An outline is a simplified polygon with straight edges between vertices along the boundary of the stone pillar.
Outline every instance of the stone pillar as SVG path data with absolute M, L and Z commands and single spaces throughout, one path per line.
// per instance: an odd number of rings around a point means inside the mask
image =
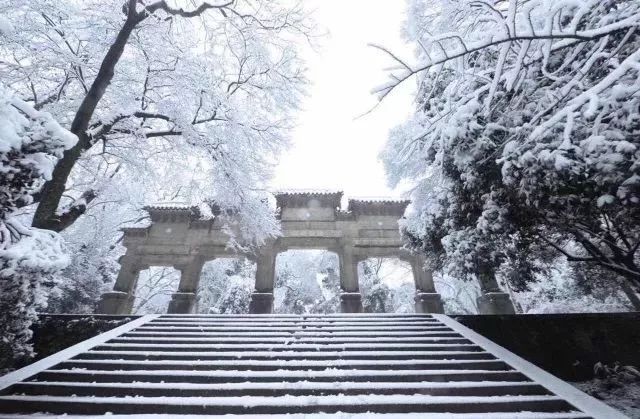
M 194 312 L 196 300 L 196 295 L 199 283 L 200 275 L 205 261 L 201 256 L 196 256 L 190 264 L 175 266 L 181 273 L 178 291 L 172 294 L 172 298 L 169 304 L 167 312 L 171 314 L 188 314 Z
M 196 293 L 190 292 L 174 292 L 168 306 L 167 313 L 170 314 L 189 314 L 193 313 L 195 307 L 196 297 Z
M 363 313 L 363 306 L 360 292 L 342 292 L 340 296 L 341 300 L 340 303 L 341 313 Z
M 252 294 L 249 308 L 249 312 L 253 314 L 268 314 L 273 312 L 273 292 L 275 277 L 275 267 L 277 252 L 273 249 L 264 249 L 258 256 L 256 262 L 256 277 L 255 290 Z
M 438 293 L 430 293 L 416 292 L 414 299 L 416 313 L 444 313 L 444 306 L 441 298 Z
M 113 291 L 104 293 L 101 297 L 95 312 L 102 314 L 131 314 L 134 301 L 134 293 L 140 271 L 148 267 L 139 263 L 138 258 L 128 253 L 119 258 L 119 263 L 121 266 Z
M 249 307 L 249 312 L 252 314 L 271 314 L 273 311 L 273 303 L 274 299 L 273 292 L 252 292 L 251 299 Z
M 440 295 L 436 292 L 433 280 L 432 272 L 424 269 L 425 260 L 423 255 L 417 254 L 411 257 L 409 261 L 411 265 L 413 275 L 416 288 L 416 293 L 414 298 L 415 306 L 416 313 L 444 313 L 444 307 Z
M 340 279 L 341 291 L 341 312 L 346 313 L 359 313 L 363 312 L 363 308 L 359 289 L 358 276 L 358 266 L 359 258 L 354 255 L 352 249 L 346 248 L 339 252 Z
M 500 288 L 493 274 L 491 273 L 482 273 L 478 275 L 481 289 L 483 295 L 477 298 L 476 302 L 477 302 L 479 314 L 515 314 L 515 309 L 508 293 L 503 292 Z

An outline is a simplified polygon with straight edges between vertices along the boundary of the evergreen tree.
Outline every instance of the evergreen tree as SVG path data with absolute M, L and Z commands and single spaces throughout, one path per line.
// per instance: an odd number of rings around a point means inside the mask
M 383 264 L 383 259 L 367 259 L 359 264 L 360 275 L 360 287 L 364 312 L 375 313 L 383 313 L 390 312 L 394 309 L 392 292 L 388 285 L 384 283 L 380 275 L 380 271 Z
M 416 111 L 409 121 L 393 130 L 382 156 L 392 185 L 402 181 L 414 182 L 413 201 L 416 211 L 403 228 L 413 247 L 429 254 L 429 267 L 460 278 L 479 278 L 484 292 L 497 290 L 496 275 L 505 274 L 516 289 L 524 289 L 539 269 L 544 269 L 549 249 L 573 262 L 600 266 L 617 274 L 636 292 L 640 291 L 640 96 L 637 92 L 640 68 L 640 3 L 629 0 L 566 2 L 499 0 L 489 1 L 410 0 L 407 37 L 416 44 L 418 61 L 415 65 L 399 60 L 390 82 L 378 88 L 383 98 L 401 83 L 415 76 L 419 82 Z
M 55 233 L 26 226 L 20 218 L 19 210 L 29 204 L 44 182 L 50 178 L 56 159 L 62 156 L 63 152 L 73 146 L 77 139 L 57 123 L 50 114 L 36 110 L 31 105 L 20 99 L 0 83 L 0 324 L 0 360 L 27 357 L 32 354 L 30 325 L 36 316 L 36 306 L 46 306 L 46 291 L 55 285 L 55 274 L 69 263 L 61 238 Z M 6 33 L 8 26 L 3 24 L 0 28 L 0 41 Z

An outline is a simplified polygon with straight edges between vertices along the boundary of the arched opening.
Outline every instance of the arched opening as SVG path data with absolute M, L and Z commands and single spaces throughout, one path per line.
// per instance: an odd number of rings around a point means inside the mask
M 256 264 L 245 258 L 218 258 L 205 263 L 201 272 L 196 301 L 196 313 L 207 314 L 219 313 L 224 314 L 243 314 L 249 312 L 249 305 L 255 281 Z
M 399 313 L 414 312 L 415 281 L 410 263 L 399 259 L 400 258 L 367 258 L 358 264 L 359 285 L 362 298 L 363 311 L 373 313 Z
M 142 315 L 147 314 L 161 314 L 166 313 L 173 293 L 177 291 L 181 275 L 179 271 L 172 267 L 160 266 L 151 266 L 147 269 L 140 271 L 135 288 L 132 314 Z
M 293 314 L 316 313 L 335 313 L 340 311 L 340 293 L 339 262 L 337 253 L 322 250 L 289 250 L 278 254 L 276 261 L 274 295 L 274 313 Z

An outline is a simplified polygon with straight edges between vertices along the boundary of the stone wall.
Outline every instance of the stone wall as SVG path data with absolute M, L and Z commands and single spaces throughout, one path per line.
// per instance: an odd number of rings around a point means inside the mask
M 453 316 L 461 323 L 538 366 L 568 381 L 578 381 L 587 380 L 593 377 L 593 365 L 598 362 L 609 364 L 619 362 L 625 365 L 640 366 L 640 312 L 628 313 L 543 314 L 539 315 L 469 315 Z

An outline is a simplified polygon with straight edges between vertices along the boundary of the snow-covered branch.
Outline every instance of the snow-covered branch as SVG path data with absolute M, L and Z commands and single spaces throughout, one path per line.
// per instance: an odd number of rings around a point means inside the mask
M 104 183 L 105 179 L 90 173 L 96 162 L 125 163 L 123 171 L 149 165 L 145 162 L 151 155 L 163 164 L 184 159 L 170 155 L 175 152 L 199 160 L 206 159 L 204 166 L 219 165 L 209 174 L 210 181 L 225 185 L 207 190 L 231 193 L 237 202 L 247 189 L 262 189 L 277 155 L 287 143 L 287 136 L 294 123 L 290 114 L 296 107 L 306 82 L 297 46 L 313 37 L 313 25 L 301 4 L 282 1 L 198 1 L 188 2 L 127 0 L 123 5 L 121 0 L 60 1 L 43 10 L 35 4 L 9 0 L 16 7 L 7 7 L 7 18 L 26 30 L 14 31 L 0 47 L 0 53 L 11 61 L 0 60 L 0 70 L 21 96 L 31 98 L 37 107 L 53 112 L 80 140 L 55 166 L 52 175 L 40 191 L 33 225 L 59 231 L 71 226 L 84 212 L 64 210 L 74 207 L 68 196 L 78 200 L 88 189 L 100 193 L 102 186 L 88 185 L 83 189 L 74 186 L 85 182 L 75 181 L 79 174 L 95 177 L 97 183 Z M 61 223 L 60 213 L 70 215 Z M 223 201 L 235 201 L 226 196 Z
M 16 211 L 32 201 L 32 196 L 46 178 L 50 178 L 55 160 L 75 144 L 77 138 L 61 127 L 50 114 L 36 109 L 31 105 L 16 97 L 15 93 L 0 84 L 0 217 L 0 336 L 0 354 L 18 358 L 29 356 L 31 352 L 29 327 L 35 316 L 35 305 L 46 301 L 43 287 L 51 281 L 51 276 L 64 267 L 68 262 L 61 239 L 57 234 L 25 226 Z
M 376 90 L 383 97 L 413 75 L 419 80 L 416 112 L 410 120 L 393 131 L 382 157 L 394 182 L 411 181 L 414 185 L 413 200 L 418 209 L 414 220 L 408 223 L 407 234 L 417 247 L 430 252 L 431 265 L 470 279 L 476 271 L 498 275 L 503 265 L 537 257 L 546 259 L 549 250 L 574 262 L 597 265 L 625 278 L 636 290 L 640 290 L 640 256 L 638 252 L 640 205 L 640 145 L 637 124 L 640 106 L 640 5 L 634 1 L 604 2 L 552 2 L 533 0 L 526 2 L 509 1 L 497 6 L 491 1 L 452 2 L 436 1 L 430 7 L 414 2 L 407 32 L 416 45 L 416 65 L 391 55 L 398 68 L 391 72 L 389 83 Z

